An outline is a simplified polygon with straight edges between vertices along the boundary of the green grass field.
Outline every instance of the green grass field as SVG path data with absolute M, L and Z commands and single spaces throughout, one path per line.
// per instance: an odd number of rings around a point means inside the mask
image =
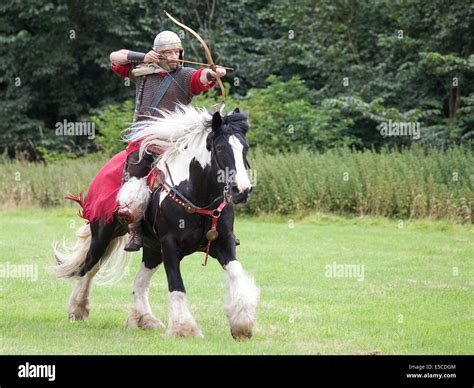
M 346 218 L 315 214 L 304 217 L 239 217 L 236 222 L 236 232 L 242 242 L 237 253 L 244 267 L 256 280 L 261 289 L 261 300 L 258 310 L 258 326 L 251 341 L 238 343 L 232 339 L 222 307 L 225 296 L 224 272 L 214 260 L 202 268 L 203 254 L 196 254 L 183 260 L 182 270 L 191 310 L 204 333 L 205 339 L 166 338 L 161 331 L 143 331 L 124 327 L 132 299 L 131 288 L 140 260 L 140 255 L 134 255 L 129 274 L 112 286 L 94 286 L 92 293 L 90 321 L 69 323 L 67 319 L 66 304 L 71 288 L 71 284 L 51 278 L 43 268 L 52 263 L 51 242 L 62 237 L 72 238 L 74 229 L 83 224 L 72 209 L 26 209 L 0 212 L 0 265 L 35 264 L 39 267 L 37 281 L 3 276 L 0 280 L 0 354 L 473 354 L 473 288 L 474 229 L 472 225 L 458 225 L 443 221 L 401 221 L 378 218 Z M 160 268 L 152 281 L 150 300 L 155 316 L 167 323 L 167 286 L 164 269 Z M 328 276 L 326 266 L 334 263 L 359 265 L 364 269 L 363 278 Z

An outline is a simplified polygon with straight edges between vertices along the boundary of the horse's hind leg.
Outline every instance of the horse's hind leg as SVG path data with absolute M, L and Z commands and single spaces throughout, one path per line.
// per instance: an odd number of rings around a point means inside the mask
M 115 221 L 105 225 L 101 222 L 94 222 L 90 224 L 91 232 L 91 243 L 84 263 L 79 272 L 79 277 L 70 296 L 68 303 L 68 315 L 70 321 L 81 320 L 87 320 L 90 311 L 89 298 L 93 278 L 99 269 L 99 261 L 105 252 L 107 247 L 114 236 L 116 226 Z
M 125 325 L 130 328 L 153 329 L 160 329 L 166 326 L 158 319 L 154 317 L 148 300 L 148 291 L 151 278 L 154 274 L 162 262 L 162 257 L 161 250 L 153 250 L 144 246 L 143 251 L 143 257 L 140 269 L 134 281 L 133 290 L 134 300 L 132 310 Z
M 70 296 L 68 303 L 68 313 L 69 319 L 72 323 L 77 320 L 85 320 L 88 318 L 90 310 L 89 299 L 90 292 L 93 278 L 97 272 L 99 268 L 99 264 L 98 264 L 85 275 L 79 278 L 76 283 Z

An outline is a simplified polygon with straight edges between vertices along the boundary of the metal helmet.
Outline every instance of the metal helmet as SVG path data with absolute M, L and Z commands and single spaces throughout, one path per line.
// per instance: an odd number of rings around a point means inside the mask
M 173 49 L 180 49 L 181 53 L 180 54 L 181 57 L 183 50 L 180 38 L 174 32 L 168 31 L 163 31 L 156 36 L 154 43 L 153 49 L 158 52 Z
M 155 37 L 153 49 L 157 52 L 173 49 L 180 49 L 179 59 L 183 60 L 184 52 L 183 47 L 182 49 L 181 41 L 177 34 L 173 32 L 169 31 L 163 31 Z M 171 70 L 167 65 L 165 60 L 160 60 L 160 66 L 167 71 Z M 177 66 L 181 67 L 182 65 L 181 63 Z

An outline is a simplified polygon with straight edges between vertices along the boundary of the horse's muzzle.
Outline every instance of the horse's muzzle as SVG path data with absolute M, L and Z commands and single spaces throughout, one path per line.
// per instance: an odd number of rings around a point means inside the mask
M 230 191 L 232 202 L 236 204 L 243 203 L 247 202 L 249 200 L 251 193 L 253 189 L 252 187 L 248 188 L 241 192 L 239 190 L 237 186 L 233 186 Z

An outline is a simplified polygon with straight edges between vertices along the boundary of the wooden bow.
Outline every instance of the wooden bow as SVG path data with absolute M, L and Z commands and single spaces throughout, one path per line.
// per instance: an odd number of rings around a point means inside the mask
M 204 48 L 208 62 L 210 68 L 214 71 L 216 71 L 216 66 L 213 60 L 210 50 L 205 41 L 201 38 L 199 34 L 189 27 L 173 18 L 168 12 L 164 11 L 167 16 L 176 24 L 183 28 L 195 36 Z M 215 78 L 221 90 L 222 96 L 222 100 L 225 101 L 225 88 L 219 76 Z

